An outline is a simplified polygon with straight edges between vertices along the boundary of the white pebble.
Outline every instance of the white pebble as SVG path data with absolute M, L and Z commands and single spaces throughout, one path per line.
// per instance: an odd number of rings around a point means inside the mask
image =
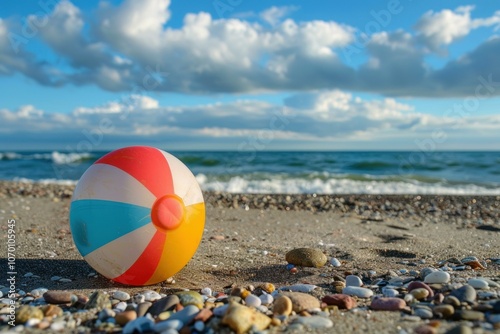
M 146 301 L 145 296 L 141 294 L 138 294 L 134 296 L 133 299 L 136 304 L 140 304 Z
M 348 286 L 342 290 L 342 293 L 345 294 L 362 298 L 368 298 L 372 296 L 373 296 L 373 291 L 369 289 L 360 287 L 352 286 Z
M 151 301 L 149 302 L 155 301 L 162 298 L 161 297 L 160 294 L 154 291 L 147 291 L 143 293 L 144 296 L 146 301 Z
M 247 305 L 248 306 L 253 307 L 257 307 L 261 305 L 261 301 L 260 298 L 255 295 L 251 294 L 245 298 L 245 302 Z
M 382 290 L 384 296 L 387 297 L 396 297 L 400 294 L 399 293 L 397 290 L 390 288 L 385 288 L 385 286 Z
M 274 299 L 272 295 L 264 293 L 265 294 L 260 295 L 259 297 L 263 305 L 268 305 L 273 303 Z
M 39 324 L 42 321 L 40 320 L 41 319 L 31 318 L 27 320 L 24 325 L 27 327 L 33 327 Z
M 208 287 L 204 287 L 206 288 L 202 288 L 201 291 L 200 291 L 202 295 L 207 296 L 212 296 L 212 289 Z
M 330 264 L 333 264 L 331 265 L 335 267 L 339 267 L 341 266 L 341 262 L 336 258 L 334 258 L 334 257 L 330 259 Z
M 346 286 L 348 287 L 352 286 L 353 287 L 361 287 L 363 284 L 362 280 L 357 276 L 355 275 L 348 275 L 346 278 Z
M 72 280 L 67 278 L 63 278 L 59 279 L 59 282 L 63 283 L 67 283 L 72 282 Z
M 126 307 L 127 307 L 127 303 L 126 303 L 122 301 L 123 302 L 119 302 L 114 308 L 116 310 L 118 310 L 122 312 L 125 311 Z
M 426 277 L 425 275 L 424 281 L 425 283 L 436 284 L 448 283 L 450 280 L 450 274 L 446 272 L 442 271 L 436 271 L 429 273 Z
M 59 276 L 52 276 L 51 279 L 53 281 L 58 281 L 62 278 Z
M 130 295 L 127 292 L 121 291 L 118 290 L 113 293 L 112 297 L 121 301 L 126 301 L 130 299 Z
M 24 274 L 24 277 L 28 277 L 26 278 L 33 276 L 33 273 L 31 272 L 27 272 L 29 273 Z
M 41 297 L 44 293 L 48 291 L 48 289 L 44 288 L 35 288 L 37 289 L 33 289 L 30 293 L 33 297 L 37 298 Z
M 51 324 L 50 329 L 57 332 L 58 331 L 63 331 L 61 330 L 65 329 L 66 325 L 64 321 L 56 321 Z
M 489 287 L 489 286 L 488 282 L 480 278 L 473 278 L 468 280 L 467 284 L 475 288 L 476 289 L 488 289 Z

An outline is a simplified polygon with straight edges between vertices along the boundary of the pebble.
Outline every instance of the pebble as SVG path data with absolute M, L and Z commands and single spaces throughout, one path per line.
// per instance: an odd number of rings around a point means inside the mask
M 330 259 L 330 264 L 335 267 L 339 267 L 341 266 L 341 262 L 336 258 L 334 258 L 334 257 Z
M 259 296 L 262 305 L 269 305 L 273 303 L 274 299 L 272 295 L 271 294 L 263 293 L 263 294 Z
M 400 294 L 399 293 L 397 290 L 390 288 L 386 288 L 385 286 L 382 290 L 383 295 L 386 297 L 396 297 Z
M 314 309 L 320 308 L 320 304 L 319 300 L 315 297 L 311 295 L 305 293 L 297 292 L 283 292 L 283 295 L 289 297 L 292 302 L 293 307 L 293 311 L 297 313 Z
M 200 309 L 194 305 L 188 305 L 181 310 L 172 314 L 167 320 L 171 320 L 176 319 L 181 321 L 186 324 L 190 323 L 200 311 Z
M 347 287 L 342 290 L 342 293 L 345 294 L 353 296 L 356 296 L 360 298 L 369 298 L 373 295 L 373 291 L 369 289 L 360 287 L 350 286 L 351 287 Z
M 203 331 L 205 328 L 205 324 L 204 322 L 199 320 L 194 323 L 193 328 L 198 332 L 203 332 Z
M 204 304 L 203 298 L 198 292 L 194 291 L 183 291 L 175 293 L 178 297 L 180 302 L 183 306 L 194 305 L 200 309 L 203 308 L 203 304 Z
M 178 296 L 178 295 L 173 294 L 175 295 L 169 295 L 158 300 L 154 302 L 150 308 L 149 307 L 148 313 L 152 315 L 154 317 L 158 316 L 159 314 L 165 311 L 170 310 L 180 303 L 180 300 Z
M 101 291 L 94 291 L 90 296 L 88 301 L 85 305 L 85 309 L 90 309 L 95 308 L 100 309 L 107 308 L 111 308 L 111 303 L 109 299 L 109 295 Z
M 137 316 L 140 317 L 144 316 L 148 311 L 153 304 L 150 302 L 145 302 L 145 301 L 143 302 L 138 304 L 137 309 L 136 307 Z
M 381 298 L 377 298 L 373 299 L 370 305 L 370 308 L 375 310 L 396 311 L 404 309 L 406 307 L 406 303 L 403 299 L 397 298 L 379 297 Z
M 212 289 L 208 287 L 206 287 L 202 289 L 201 288 L 200 292 L 202 295 L 211 297 L 212 295 Z
M 410 295 L 411 293 L 413 295 L 415 299 L 419 300 L 423 300 L 427 298 L 429 295 L 429 291 L 424 288 L 418 288 L 410 291 Z
M 467 283 L 469 285 L 476 289 L 488 289 L 489 287 L 489 286 L 488 282 L 482 279 L 478 278 L 472 278 L 474 279 L 469 279 Z
M 433 327 L 429 325 L 420 325 L 414 329 L 414 333 L 417 334 L 436 334 L 437 332 L 436 328 Z
M 37 298 L 42 297 L 44 293 L 48 291 L 48 289 L 44 288 L 35 288 L 37 289 L 33 289 L 30 293 L 33 297 Z
M 153 326 L 153 330 L 158 333 L 161 333 L 167 330 L 172 329 L 179 331 L 184 325 L 184 324 L 181 320 L 175 319 L 169 319 L 167 320 L 158 322 Z
M 425 308 L 418 308 L 414 310 L 414 315 L 415 315 L 423 319 L 429 319 L 433 318 L 433 313 L 432 311 Z
M 41 309 L 45 317 L 58 317 L 62 315 L 63 313 L 63 311 L 59 306 L 50 304 L 49 305 L 43 306 Z
M 426 279 L 424 278 L 430 274 L 430 273 L 438 271 L 437 270 L 437 269 L 429 267 L 428 267 L 421 269 L 420 275 L 422 279 Z
M 130 295 L 128 293 L 121 291 L 115 291 L 114 293 L 113 291 L 112 297 L 121 301 L 126 301 L 130 299 Z
M 463 325 L 459 325 L 459 326 L 454 327 L 446 332 L 445 334 L 473 334 L 473 333 L 472 329 L 468 326 Z
M 43 319 L 44 316 L 42 311 L 38 308 L 33 306 L 25 305 L 19 307 L 16 311 L 16 313 L 15 320 L 17 324 L 22 324 L 26 323 L 29 319 Z
M 251 294 L 245 298 L 245 304 L 250 307 L 255 307 L 255 308 L 259 307 L 262 303 L 260 298 L 258 296 Z
M 287 316 L 291 314 L 293 307 L 292 301 L 289 297 L 282 295 L 281 295 L 275 299 L 272 310 L 274 315 L 283 315 Z
M 360 287 L 364 284 L 363 283 L 359 276 L 353 275 L 348 275 L 346 278 L 346 279 L 345 283 L 347 287 L 351 286 L 356 287 Z
M 349 310 L 357 306 L 356 300 L 352 297 L 346 294 L 330 294 L 332 295 L 327 295 L 322 298 L 322 302 L 326 303 L 328 305 L 333 305 L 338 306 L 339 309 L 345 309 Z
M 450 281 L 450 277 L 449 273 L 441 271 L 436 271 L 429 273 L 424 279 L 424 283 L 436 284 L 440 284 L 447 283 Z
M 438 305 L 433 308 L 433 313 L 440 317 L 447 318 L 454 314 L 454 308 L 452 305 L 448 304 L 440 304 L 442 305 Z
M 455 311 L 454 318 L 457 320 L 480 321 L 484 321 L 484 313 L 478 311 L 466 310 L 461 310 L 456 312 Z
M 223 317 L 229 307 L 229 304 L 224 304 L 224 305 L 217 307 L 213 309 L 213 314 L 218 317 Z
M 493 305 L 493 309 L 492 312 L 498 314 L 500 314 L 500 300 L 496 301 Z
M 238 334 L 246 333 L 252 328 L 257 331 L 265 330 L 271 323 L 271 319 L 267 316 L 253 309 L 240 304 L 235 303 L 231 303 L 227 311 L 222 320 L 222 323 L 227 325 Z
M 301 317 L 297 318 L 294 322 L 295 323 L 301 324 L 307 327 L 314 329 L 322 329 L 329 328 L 333 327 L 333 321 L 328 318 L 312 315 L 314 316 L 306 317 Z
M 319 249 L 313 248 L 299 248 L 289 251 L 286 255 L 286 261 L 291 264 L 298 266 L 309 267 L 322 267 L 327 263 L 327 258 L 325 254 Z
M 153 331 L 154 326 L 154 322 L 151 318 L 145 317 L 140 317 L 136 319 L 131 321 L 126 324 L 122 331 L 123 334 L 128 334 L 145 333 Z
M 144 297 L 145 297 L 145 301 L 146 301 L 152 302 L 158 300 L 162 298 L 162 296 L 155 291 L 147 291 L 143 293 Z
M 134 320 L 137 318 L 137 314 L 135 310 L 127 310 L 129 311 L 124 311 L 116 314 L 114 318 L 117 324 L 121 325 L 119 326 L 123 326 L 125 325 L 129 322 Z
M 429 293 L 428 297 L 432 297 L 434 296 L 434 292 L 433 291 L 428 285 L 423 282 L 418 281 L 414 281 L 410 283 L 407 288 L 408 292 L 410 292 L 415 289 L 423 288 L 427 290 Z
M 70 292 L 68 291 L 63 291 L 51 290 L 44 293 L 43 297 L 46 302 L 50 304 L 68 304 L 76 301 L 76 296 Z
M 476 298 L 477 295 L 475 290 L 472 286 L 468 285 L 465 285 L 457 289 L 452 290 L 450 294 L 450 295 L 455 297 L 462 302 L 473 303 L 475 302 Z

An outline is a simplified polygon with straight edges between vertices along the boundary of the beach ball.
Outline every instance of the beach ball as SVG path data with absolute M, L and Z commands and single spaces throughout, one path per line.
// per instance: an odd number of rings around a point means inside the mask
M 166 152 L 152 147 L 134 146 L 119 149 L 105 155 L 89 167 L 78 182 L 73 195 L 70 208 L 70 226 L 74 242 L 78 250 L 91 267 L 104 276 L 120 283 L 139 286 L 153 284 L 163 281 L 172 276 L 184 267 L 196 252 L 203 234 L 205 218 L 205 206 L 201 190 L 193 174 L 180 160 Z

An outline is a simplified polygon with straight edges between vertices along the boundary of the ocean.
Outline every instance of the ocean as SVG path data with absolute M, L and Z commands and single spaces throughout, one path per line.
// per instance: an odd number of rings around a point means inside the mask
M 437 194 L 500 195 L 500 152 L 330 152 L 272 152 L 268 151 L 254 152 L 183 152 L 169 151 L 187 165 L 196 177 L 203 190 L 222 191 L 236 193 L 287 193 L 291 194 L 304 193 L 329 194 Z M 18 152 L 0 152 L 0 179 L 34 182 L 71 184 L 76 182 L 92 163 L 107 152 L 76 153 L 56 151 L 36 152 L 20 151 Z

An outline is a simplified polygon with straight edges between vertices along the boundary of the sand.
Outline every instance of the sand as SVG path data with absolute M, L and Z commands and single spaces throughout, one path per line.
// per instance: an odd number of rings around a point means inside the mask
M 234 202 L 234 195 L 220 194 L 205 194 L 207 201 L 206 225 L 202 241 L 195 255 L 185 268 L 174 276 L 175 283 L 163 283 L 146 287 L 130 287 L 115 283 L 99 275 L 89 276 L 94 271 L 82 258 L 73 244 L 68 221 L 71 187 L 64 188 L 54 195 L 53 189 L 43 194 L 34 191 L 22 192 L 19 184 L 1 182 L 0 187 L 0 235 L 5 244 L 2 251 L 0 281 L 5 282 L 7 275 L 6 244 L 8 219 L 15 219 L 17 287 L 25 291 L 40 287 L 79 292 L 88 294 L 96 290 L 110 291 L 119 289 L 131 294 L 149 289 L 165 293 L 187 288 L 195 290 L 210 286 L 215 292 L 231 286 L 256 286 L 267 281 L 279 287 L 297 283 L 311 283 L 327 289 L 334 273 L 343 276 L 347 273 L 364 275 L 373 270 L 378 275 L 401 269 L 416 270 L 435 265 L 442 260 L 475 256 L 489 265 L 486 270 L 453 271 L 453 277 L 470 277 L 483 276 L 500 280 L 500 247 L 500 221 L 495 219 L 500 212 L 499 199 L 495 197 L 464 197 L 420 197 L 414 211 L 396 215 L 390 210 L 359 210 L 359 204 L 348 209 L 332 208 L 325 210 L 312 206 L 293 209 L 293 205 L 288 206 L 270 205 L 262 209 L 252 208 L 262 201 L 262 196 L 242 195 Z M 332 317 L 335 329 L 324 332 L 362 333 L 373 332 L 397 333 L 402 329 L 410 331 L 424 321 L 412 322 L 401 320 L 401 312 L 376 312 L 367 310 L 359 312 L 340 312 Z M 286 268 L 285 255 L 289 250 L 300 247 L 320 248 L 330 257 L 337 257 L 342 263 L 341 267 L 300 268 L 297 274 L 291 274 Z M 459 220 L 450 218 L 442 212 L 438 215 L 421 209 L 439 198 L 462 204 L 463 214 Z M 406 205 L 416 200 L 416 196 L 367 196 L 355 195 L 356 200 Z M 472 218 L 467 218 L 468 204 L 483 203 L 475 208 Z M 63 283 L 50 280 L 54 276 L 69 278 L 71 282 Z M 290 196 L 287 201 L 302 203 L 308 202 L 298 196 Z M 441 332 L 455 324 L 442 320 Z M 39 277 L 24 277 L 29 272 Z M 484 220 L 484 215 L 493 218 Z

